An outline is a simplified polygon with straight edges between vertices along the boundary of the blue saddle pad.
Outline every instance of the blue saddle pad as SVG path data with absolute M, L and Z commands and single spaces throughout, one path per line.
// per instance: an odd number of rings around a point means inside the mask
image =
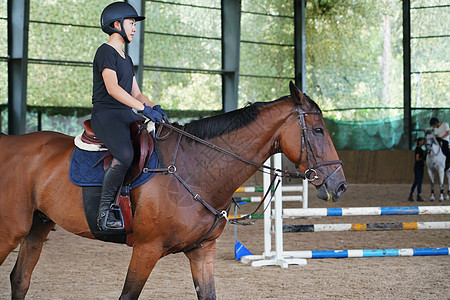
M 104 174 L 103 166 L 103 162 L 101 162 L 94 167 L 95 164 L 105 155 L 106 151 L 86 151 L 76 147 L 72 155 L 69 171 L 69 179 L 76 185 L 85 187 L 88 186 L 102 186 Z M 132 189 L 137 187 L 145 183 L 153 177 L 155 173 L 143 173 L 134 181 L 133 181 L 130 187 Z M 158 167 L 158 159 L 155 151 L 151 154 L 147 168 L 154 169 Z

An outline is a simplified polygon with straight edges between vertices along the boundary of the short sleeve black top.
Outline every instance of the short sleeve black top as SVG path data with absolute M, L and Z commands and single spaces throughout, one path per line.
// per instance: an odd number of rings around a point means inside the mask
M 116 71 L 119 86 L 123 88 L 127 92 L 131 94 L 134 74 L 133 63 L 131 57 L 127 55 L 124 59 L 113 47 L 105 43 L 98 48 L 93 61 L 93 89 L 92 100 L 93 108 L 92 113 L 112 109 L 129 109 L 131 108 L 120 102 L 111 96 L 107 91 L 102 75 L 102 71 L 106 68 Z
M 422 168 L 424 168 L 424 162 L 426 155 L 425 157 L 425 152 L 421 147 L 417 146 L 416 145 L 415 152 L 415 159 L 418 153 L 419 154 L 419 158 L 418 162 L 416 159 L 415 163 L 415 167 Z

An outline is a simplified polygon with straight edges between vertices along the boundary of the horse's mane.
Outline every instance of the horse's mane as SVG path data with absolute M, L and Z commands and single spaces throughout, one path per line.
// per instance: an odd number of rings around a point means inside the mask
M 185 126 L 186 131 L 202 139 L 208 139 L 223 135 L 244 127 L 256 120 L 259 115 L 261 109 L 270 104 L 288 99 L 291 96 L 285 96 L 276 100 L 268 102 L 257 102 L 249 104 L 245 107 L 240 109 L 225 113 L 189 122 Z
M 209 139 L 226 134 L 244 127 L 256 120 L 262 108 L 274 103 L 284 101 L 292 96 L 283 96 L 282 98 L 267 102 L 261 102 L 249 103 L 243 108 L 229 112 L 201 119 L 192 121 L 186 124 L 184 130 L 202 139 Z M 312 107 L 320 112 L 322 112 L 317 104 L 305 94 L 306 98 Z

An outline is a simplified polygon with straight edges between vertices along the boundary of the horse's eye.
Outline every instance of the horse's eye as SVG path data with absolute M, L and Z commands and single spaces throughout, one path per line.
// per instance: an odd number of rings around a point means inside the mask
M 315 128 L 313 130 L 315 134 L 319 134 L 323 135 L 324 133 L 324 132 L 323 128 L 319 127 Z

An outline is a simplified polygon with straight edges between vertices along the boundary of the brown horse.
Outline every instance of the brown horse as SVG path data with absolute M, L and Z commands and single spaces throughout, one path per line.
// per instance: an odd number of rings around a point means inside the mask
M 215 215 L 200 202 L 201 197 L 211 208 L 221 211 L 229 209 L 233 192 L 258 170 L 258 166 L 274 153 L 282 152 L 293 162 L 298 164 L 298 169 L 312 176 L 320 198 L 337 201 L 346 188 L 345 178 L 333 144 L 325 127 L 319 107 L 291 83 L 291 95 L 271 102 L 254 104 L 232 112 L 192 122 L 185 126 L 186 131 L 235 154 L 229 155 L 186 137 L 179 140 L 179 134 L 164 127 L 161 133 L 168 137 L 158 142 L 165 162 L 170 162 L 175 157 L 171 173 L 157 173 L 149 182 L 131 191 L 134 216 L 133 227 L 133 253 L 120 299 L 137 299 L 152 270 L 159 259 L 171 253 L 183 252 L 189 259 L 196 292 L 199 299 L 216 299 L 213 273 L 216 240 L 223 231 L 226 220 Z M 81 188 L 71 183 L 68 176 L 69 162 L 74 148 L 73 137 L 53 132 L 39 132 L 16 136 L 0 135 L 0 232 L 0 264 L 4 262 L 9 253 L 20 244 L 18 258 L 10 276 L 13 299 L 24 299 L 30 283 L 32 272 L 39 258 L 44 241 L 52 227 L 57 224 L 66 230 L 83 237 L 93 238 L 84 214 Z M 192 190 L 199 196 L 193 198 Z M 249 164 L 245 161 L 251 161 L 257 164 Z

